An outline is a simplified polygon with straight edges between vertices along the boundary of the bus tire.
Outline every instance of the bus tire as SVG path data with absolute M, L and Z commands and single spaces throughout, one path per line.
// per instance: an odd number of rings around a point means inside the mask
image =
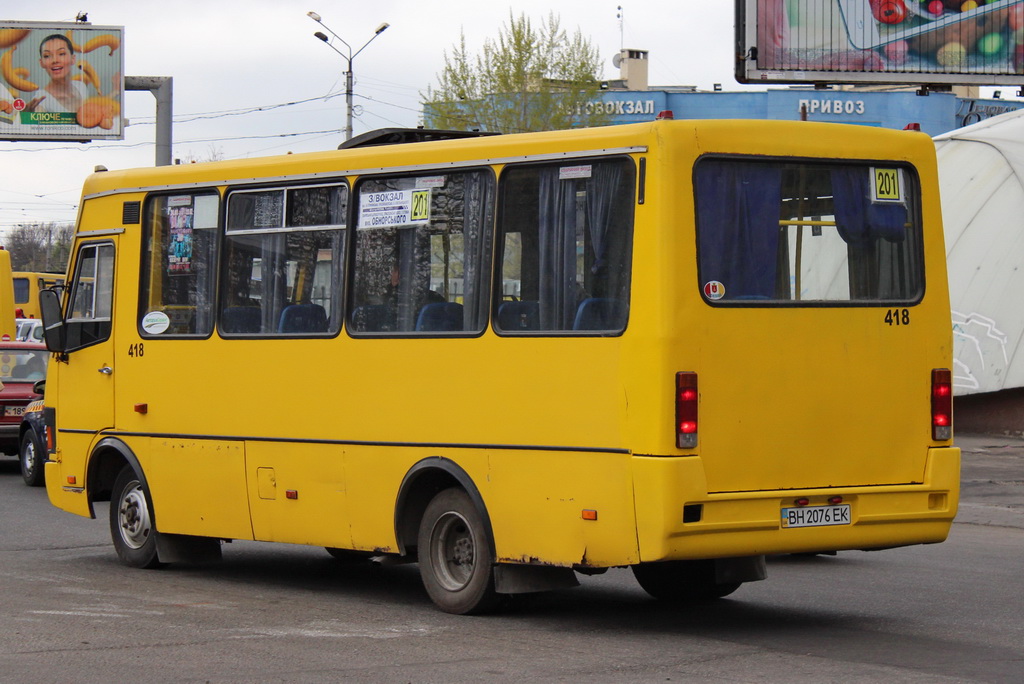
M 738 589 L 741 583 L 735 582 L 718 584 L 715 580 L 715 560 L 697 560 L 695 561 L 669 561 L 641 564 L 632 566 L 633 573 L 639 584 L 648 594 L 657 599 L 676 602 L 700 602 L 724 597 Z
M 124 564 L 137 568 L 154 568 L 161 565 L 157 553 L 156 535 L 149 493 L 132 466 L 126 465 L 120 472 L 115 480 L 111 494 L 111 503 L 109 511 L 109 518 L 112 540 L 118 556 Z
M 30 429 L 23 435 L 19 452 L 22 476 L 26 485 L 36 487 L 44 485 L 44 451 L 37 442 L 34 430 Z
M 449 488 L 438 493 L 426 507 L 418 532 L 418 560 L 421 578 L 429 596 L 441 610 L 455 614 L 478 614 L 492 610 L 498 605 L 500 598 L 495 589 L 490 535 L 479 512 L 466 492 L 460 488 Z

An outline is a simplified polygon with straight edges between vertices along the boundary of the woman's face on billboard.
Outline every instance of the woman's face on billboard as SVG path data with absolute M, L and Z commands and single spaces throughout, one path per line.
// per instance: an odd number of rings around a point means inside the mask
M 41 47 L 41 53 L 40 64 L 53 80 L 65 80 L 70 78 L 72 74 L 72 68 L 75 62 L 75 56 L 64 40 L 54 38 L 44 43 Z

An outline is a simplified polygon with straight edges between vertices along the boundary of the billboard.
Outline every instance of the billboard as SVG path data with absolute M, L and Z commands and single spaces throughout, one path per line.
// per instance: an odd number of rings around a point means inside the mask
M 96 139 L 122 139 L 124 128 L 121 107 L 124 92 L 122 39 L 124 28 L 74 23 L 0 22 L 0 140 L 86 141 Z
M 737 80 L 743 83 L 894 83 L 935 85 L 1019 85 L 1024 77 L 1024 0 L 737 0 Z

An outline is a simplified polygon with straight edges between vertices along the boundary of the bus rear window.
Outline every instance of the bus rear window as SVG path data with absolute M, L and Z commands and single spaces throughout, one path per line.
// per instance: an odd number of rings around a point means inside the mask
M 820 163 L 786 160 L 763 161 L 712 158 L 699 161 L 694 170 L 700 285 L 703 297 L 710 303 L 812 305 L 817 304 L 914 303 L 922 297 L 924 280 L 918 182 L 912 168 L 894 163 Z

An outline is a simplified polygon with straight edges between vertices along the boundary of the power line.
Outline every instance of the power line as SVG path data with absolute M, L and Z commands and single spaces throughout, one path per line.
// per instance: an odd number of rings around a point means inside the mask
M 343 91 L 329 92 L 325 95 L 288 102 L 234 109 L 222 110 L 184 114 L 173 117 L 174 123 L 178 124 L 204 120 L 210 120 L 235 116 L 241 116 L 253 113 L 272 111 L 278 109 L 320 101 L 324 102 L 345 95 Z M 355 96 L 384 105 L 415 112 L 419 110 L 363 95 L 355 92 Z M 155 116 L 140 116 L 132 118 L 132 126 L 144 126 L 155 125 Z M 380 82 L 387 85 L 402 87 L 398 84 L 386 82 Z
M 188 123 L 200 120 L 206 120 L 238 116 L 259 112 L 263 112 L 318 101 L 325 101 L 338 97 L 344 93 L 330 93 L 326 95 L 307 99 L 269 105 L 263 105 L 237 109 L 187 114 L 173 117 L 174 123 Z M 133 117 L 133 125 L 155 125 L 155 117 L 144 116 L 142 117 Z M 142 120 L 137 122 L 138 118 Z
M 264 135 L 232 136 L 213 138 L 182 140 L 174 141 L 175 146 L 179 145 L 212 142 L 220 142 L 234 140 L 259 139 L 294 137 L 309 135 L 315 135 L 337 133 L 342 129 L 325 129 L 327 130 L 271 134 Z M 95 144 L 37 149 L 14 148 L 6 151 L 21 152 L 59 151 L 75 150 L 87 152 L 102 149 L 127 149 L 153 145 L 152 140 L 133 143 L 121 143 Z

